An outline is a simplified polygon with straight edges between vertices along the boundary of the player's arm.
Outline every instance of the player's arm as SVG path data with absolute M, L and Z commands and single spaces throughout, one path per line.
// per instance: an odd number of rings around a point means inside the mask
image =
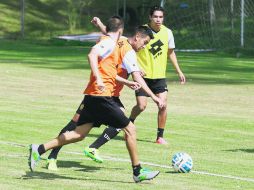
M 165 107 L 165 105 L 162 100 L 155 95 L 150 89 L 147 85 L 142 76 L 141 77 L 141 73 L 138 71 L 134 71 L 136 72 L 132 72 L 131 74 L 134 81 L 138 82 L 141 86 L 141 87 L 152 99 L 160 108 Z
M 121 77 L 117 75 L 116 78 L 117 82 L 119 82 L 127 86 L 133 90 L 137 90 L 141 88 L 141 86 L 138 82 L 132 81 L 130 81 Z
M 171 61 L 171 62 L 173 65 L 179 77 L 181 84 L 184 84 L 186 81 L 185 77 L 179 66 L 176 55 L 174 51 L 175 46 L 173 33 L 172 32 L 169 28 L 168 30 L 168 40 L 169 38 L 168 45 L 168 56 Z
M 96 80 L 99 90 L 103 91 L 105 90 L 105 86 L 103 82 L 99 73 L 98 67 L 99 53 L 97 49 L 96 48 L 92 48 L 88 55 L 88 59 L 91 69 L 93 75 L 96 79 Z
M 175 69 L 178 74 L 179 78 L 181 82 L 181 84 L 184 84 L 186 81 L 185 77 L 179 66 L 176 55 L 174 51 L 174 49 L 168 49 L 168 56 L 171 61 L 171 62 L 173 65 Z
M 106 31 L 106 26 L 101 22 L 100 18 L 96 17 L 92 17 L 94 18 L 91 20 L 91 24 L 92 23 L 98 28 L 99 28 L 100 31 L 104 34 L 108 33 Z
M 132 51 L 129 51 L 125 54 L 123 59 L 123 63 L 122 63 L 124 68 L 126 69 L 128 73 L 132 75 L 133 80 L 137 82 L 141 85 L 141 87 L 153 100 L 160 108 L 165 107 L 165 104 L 163 104 L 163 101 L 154 94 L 147 85 L 142 76 L 142 72 L 140 70 L 138 66 L 137 58 L 136 54 L 134 50 L 130 50 Z

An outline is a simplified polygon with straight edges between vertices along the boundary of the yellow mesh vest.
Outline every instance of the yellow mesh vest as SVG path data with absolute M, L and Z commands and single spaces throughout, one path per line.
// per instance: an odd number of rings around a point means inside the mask
M 168 40 L 169 42 L 168 35 L 168 29 L 163 25 L 162 24 L 160 31 L 156 33 L 154 33 L 154 39 L 153 39 L 147 44 L 145 48 L 141 50 L 137 53 L 138 61 L 140 65 L 140 66 L 146 74 L 145 78 L 153 79 L 166 78 L 167 55 L 168 51 Z

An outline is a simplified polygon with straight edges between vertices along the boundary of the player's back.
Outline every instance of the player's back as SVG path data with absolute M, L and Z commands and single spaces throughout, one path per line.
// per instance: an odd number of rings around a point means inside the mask
M 130 73 L 134 71 L 139 71 L 139 67 L 138 69 L 136 54 L 132 47 L 128 41 L 128 38 L 121 36 L 118 41 L 117 43 L 118 59 L 117 71 L 117 75 L 123 78 L 127 79 Z M 113 96 L 119 96 L 121 91 L 123 87 L 123 84 L 118 82 L 116 82 L 115 90 L 114 91 Z
M 105 91 L 102 91 L 98 88 L 95 76 L 91 72 L 90 76 L 90 80 L 84 92 L 84 94 L 92 95 L 97 96 L 112 96 L 112 95 L 116 81 L 117 69 L 116 69 L 118 62 L 118 56 L 116 44 L 114 40 L 109 36 L 102 36 L 98 43 L 92 48 L 96 48 L 96 50 L 99 54 L 98 66 L 98 70 L 102 80 L 105 86 Z

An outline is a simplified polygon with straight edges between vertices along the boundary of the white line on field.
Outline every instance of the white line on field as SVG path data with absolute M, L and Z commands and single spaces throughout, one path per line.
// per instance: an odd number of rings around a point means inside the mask
M 191 173 L 204 175 L 220 177 L 225 178 L 244 181 L 250 182 L 254 182 L 254 179 L 252 178 L 246 178 L 229 175 L 218 174 L 201 171 L 192 170 Z M 108 156 L 103 156 L 102 158 L 105 160 L 113 161 L 126 162 L 130 162 L 130 160 L 129 159 L 119 158 L 112 157 Z M 143 164 L 156 167 L 163 168 L 173 168 L 170 166 L 164 165 L 152 163 L 150 162 L 141 162 L 141 164 Z M 22 144 L 16 143 L 14 142 L 0 141 L 0 144 L 11 145 L 11 146 L 24 147 L 28 147 L 28 144 L 27 146 Z M 68 154 L 83 155 L 83 153 L 68 151 L 63 151 L 63 152 Z

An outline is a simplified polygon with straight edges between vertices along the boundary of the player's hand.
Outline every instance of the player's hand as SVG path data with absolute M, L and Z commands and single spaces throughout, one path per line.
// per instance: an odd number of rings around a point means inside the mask
M 140 74 L 142 77 L 146 76 L 146 75 L 145 71 L 141 70 L 140 69 Z
M 183 73 L 181 72 L 179 72 L 178 75 L 180 80 L 180 84 L 185 84 L 186 80 L 186 79 Z
M 101 22 L 100 18 L 96 17 L 92 17 L 94 18 L 91 20 L 91 23 L 95 25 L 97 28 Z
M 101 79 L 97 79 L 96 83 L 97 81 L 97 86 L 100 91 L 104 92 L 105 90 L 105 86 L 102 80 Z
M 155 103 L 157 104 L 158 108 L 160 108 L 160 109 L 164 107 L 166 107 L 166 103 L 156 96 L 155 96 L 152 98 Z
M 126 85 L 133 90 L 137 90 L 141 88 L 141 86 L 138 82 L 130 81 L 126 84 Z

